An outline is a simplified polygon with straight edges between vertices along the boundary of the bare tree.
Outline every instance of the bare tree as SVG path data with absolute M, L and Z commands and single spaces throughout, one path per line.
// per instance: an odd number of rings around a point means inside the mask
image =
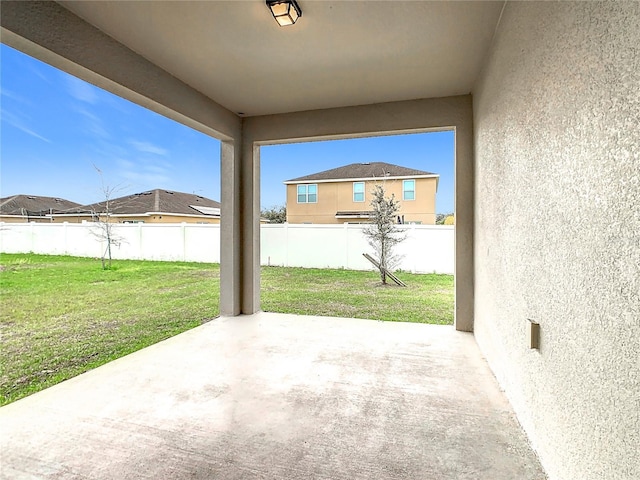
M 113 207 L 112 201 L 115 193 L 123 189 L 120 186 L 112 187 L 105 183 L 102 171 L 95 165 L 93 165 L 100 176 L 101 182 L 101 192 L 103 201 L 93 205 L 91 211 L 93 221 L 95 225 L 91 232 L 101 243 L 105 242 L 105 249 L 101 257 L 102 266 L 102 270 L 111 269 L 112 263 L 112 245 L 119 246 L 124 239 L 115 232 L 114 225 L 111 218 Z
M 391 197 L 385 197 L 385 190 L 383 185 L 374 185 L 373 198 L 370 204 L 372 208 L 370 219 L 370 223 L 363 231 L 367 239 L 369 244 L 374 250 L 379 266 L 381 280 L 383 284 L 387 284 L 387 271 L 391 271 L 397 264 L 400 258 L 393 253 L 394 246 L 406 239 L 406 233 L 402 230 L 398 228 L 397 215 L 400 209 L 400 204 L 392 193 Z

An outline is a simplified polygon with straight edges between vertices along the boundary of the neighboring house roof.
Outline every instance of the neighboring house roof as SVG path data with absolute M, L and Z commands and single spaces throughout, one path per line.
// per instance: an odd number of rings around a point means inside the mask
M 80 204 L 62 198 L 31 195 L 20 194 L 12 196 L 0 198 L 0 214 L 4 215 L 39 216 L 43 216 L 56 211 L 65 210 L 80 206 Z
M 219 217 L 221 204 L 218 202 L 198 195 L 161 189 L 147 191 L 109 200 L 109 209 L 112 215 L 144 215 L 152 213 L 158 213 L 184 215 L 211 216 Z M 61 213 L 68 214 L 81 214 L 102 213 L 106 211 L 105 201 L 69 209 Z
M 371 162 L 369 163 L 356 163 L 300 177 L 285 181 L 284 184 L 289 184 L 313 182 L 328 182 L 343 181 L 362 180 L 384 178 L 405 178 L 428 177 L 439 177 L 438 174 L 391 164 L 383 162 Z

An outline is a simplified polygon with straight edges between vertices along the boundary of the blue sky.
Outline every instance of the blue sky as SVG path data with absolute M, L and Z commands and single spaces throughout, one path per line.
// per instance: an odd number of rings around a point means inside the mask
M 0 126 L 0 197 L 22 194 L 61 197 L 84 204 L 101 200 L 101 180 L 93 165 L 102 171 L 106 185 L 118 186 L 121 195 L 159 188 L 199 194 L 220 201 L 220 147 L 218 141 L 87 83 L 2 44 L 0 50 L 1 121 Z M 285 203 L 285 180 L 356 162 L 381 161 L 439 173 L 440 179 L 436 208 L 439 213 L 453 212 L 453 162 L 454 148 L 452 131 L 420 134 L 269 146 L 261 148 L 261 205 L 267 207 Z

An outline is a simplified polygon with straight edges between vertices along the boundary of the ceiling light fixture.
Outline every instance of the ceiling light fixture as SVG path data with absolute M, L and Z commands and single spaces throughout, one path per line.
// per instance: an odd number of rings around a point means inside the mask
M 280 26 L 285 26 L 292 25 L 302 16 L 302 12 L 296 0 L 266 0 L 266 3 L 270 10 L 274 18 Z

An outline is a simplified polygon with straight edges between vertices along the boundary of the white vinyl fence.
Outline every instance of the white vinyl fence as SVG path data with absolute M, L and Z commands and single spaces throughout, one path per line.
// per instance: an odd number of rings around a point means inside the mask
M 325 268 L 342 268 L 354 270 L 369 270 L 374 268 L 361 254 L 373 252 L 363 233 L 364 225 L 311 225 L 262 225 L 261 230 L 261 261 L 263 265 L 274 265 Z M 418 273 L 441 273 L 454 274 L 454 227 L 443 226 L 405 225 L 399 228 L 406 229 L 408 234 L 406 239 L 396 247 L 396 253 L 402 257 L 399 269 Z
M 356 270 L 369 270 L 374 268 L 361 254 L 373 252 L 362 232 L 364 225 L 301 225 L 261 225 L 261 264 L 266 265 L 325 268 L 342 268 Z M 113 229 L 122 241 L 111 249 L 114 259 L 130 259 L 207 262 L 216 263 L 220 262 L 220 225 L 180 224 L 117 224 Z M 0 223 L 0 251 L 4 253 L 30 253 L 92 257 L 100 257 L 106 247 L 94 234 L 96 227 L 90 223 L 75 224 L 17 223 Z M 407 239 L 397 246 L 397 252 L 402 258 L 398 268 L 407 271 L 419 273 L 439 273 L 454 274 L 454 227 L 445 226 L 407 225 L 400 227 L 407 230 Z

